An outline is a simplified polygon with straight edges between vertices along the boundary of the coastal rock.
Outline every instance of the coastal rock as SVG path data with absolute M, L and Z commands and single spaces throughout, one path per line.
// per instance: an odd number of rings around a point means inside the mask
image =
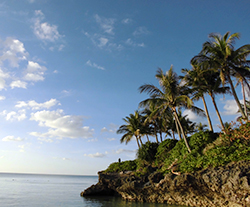
M 123 173 L 109 173 L 99 172 L 99 182 L 81 193 L 82 196 L 99 195 L 104 195 L 121 196 L 123 199 L 131 201 L 164 203 L 188 206 L 233 207 L 250 207 L 250 161 L 241 161 L 237 163 L 231 163 L 225 166 L 216 168 L 211 168 L 193 173 L 188 173 L 177 175 L 170 173 L 164 177 L 160 172 L 155 171 L 148 175 L 140 177 L 135 176 L 130 172 L 129 174 Z

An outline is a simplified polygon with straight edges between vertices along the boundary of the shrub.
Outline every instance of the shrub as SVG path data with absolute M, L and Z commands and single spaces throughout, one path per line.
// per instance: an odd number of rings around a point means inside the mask
M 140 147 L 142 148 L 139 148 L 137 152 L 137 156 L 138 160 L 143 161 L 145 161 L 151 163 L 155 160 L 156 152 L 157 154 L 157 149 L 159 145 L 158 144 L 154 142 L 149 142 L 149 141 L 147 142 Z
M 135 171 L 137 167 L 137 161 L 135 160 L 130 160 L 128 161 L 119 162 L 111 163 L 109 166 L 105 171 L 105 172 L 109 173 L 114 172 L 129 171 Z
M 179 140 L 167 139 L 165 140 L 159 144 L 158 149 L 157 147 L 156 160 L 156 164 L 160 164 L 169 156 L 170 150 L 172 150 L 175 146 L 178 141 Z

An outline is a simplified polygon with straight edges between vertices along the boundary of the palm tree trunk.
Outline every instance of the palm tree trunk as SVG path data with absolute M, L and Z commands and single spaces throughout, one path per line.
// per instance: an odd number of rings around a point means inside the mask
M 175 108 L 174 110 L 174 115 L 178 123 L 183 137 L 184 141 L 189 153 L 191 153 L 191 149 L 190 148 L 187 140 L 184 132 L 179 119 Z
M 148 135 L 146 135 L 147 139 L 148 143 L 149 142 L 149 138 Z
M 206 103 L 204 96 L 203 94 L 202 97 L 201 96 L 204 105 L 205 111 L 207 118 L 210 129 L 210 131 L 214 132 L 213 131 L 213 129 L 210 117 L 210 115 L 209 115 Z
M 231 79 L 229 75 L 227 73 L 227 76 L 231 89 L 235 100 L 238 106 L 239 110 L 242 115 L 243 119 L 246 119 L 246 116 L 242 108 L 237 95 L 235 90 Z
M 141 138 L 141 136 L 138 136 L 138 138 L 142 147 L 143 144 Z
M 175 117 L 174 121 L 175 120 L 176 129 L 179 136 L 180 140 L 182 139 L 179 128 L 178 123 Z
M 243 98 L 244 106 L 244 112 L 246 116 L 246 120 L 248 121 L 247 109 L 246 104 L 245 91 L 245 89 L 243 81 L 241 81 L 242 87 Z
M 159 143 L 157 134 L 156 129 L 155 127 L 157 126 L 154 126 L 154 131 L 157 144 L 158 143 Z
M 139 150 L 140 148 L 140 146 L 137 135 L 136 138 L 136 139 Z
M 173 129 L 172 131 L 172 136 L 175 141 L 175 134 Z
M 161 130 L 160 132 L 160 136 L 161 142 L 163 141 L 162 134 Z
M 225 133 L 225 128 L 221 117 L 216 103 L 214 97 L 212 93 L 208 94 L 210 95 L 213 103 L 218 117 L 221 125 L 222 127 L 223 132 Z

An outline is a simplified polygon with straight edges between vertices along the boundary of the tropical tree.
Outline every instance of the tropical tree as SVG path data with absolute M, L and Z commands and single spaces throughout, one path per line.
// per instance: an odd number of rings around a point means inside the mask
M 237 73 L 241 68 L 245 68 L 250 63 L 246 59 L 250 52 L 250 44 L 244 45 L 236 50 L 234 48 L 235 40 L 240 38 L 240 33 L 233 33 L 231 36 L 229 31 L 223 37 L 219 34 L 211 33 L 209 36 L 209 41 L 205 42 L 201 51 L 199 55 L 195 56 L 191 61 L 197 61 L 198 63 L 208 65 L 211 69 L 215 69 L 219 72 L 221 80 L 223 85 L 227 82 L 230 84 L 231 91 L 238 106 L 240 112 L 245 120 L 246 119 L 246 115 L 243 110 L 238 97 L 235 90 L 231 76 Z
M 125 117 L 125 118 L 122 119 L 127 123 L 125 124 L 120 126 L 118 130 L 117 129 L 117 134 L 125 134 L 120 138 L 121 143 L 126 142 L 126 144 L 131 141 L 133 137 L 135 137 L 137 142 L 138 148 L 140 148 L 143 143 L 142 142 L 141 138 L 145 133 L 145 129 L 143 123 L 143 116 L 138 112 L 140 111 L 135 111 L 135 113 Z
M 145 92 L 149 94 L 150 98 L 147 99 L 141 102 L 140 101 L 140 106 L 144 106 L 148 104 L 149 101 L 156 100 L 159 105 L 158 106 L 160 110 L 165 110 L 163 109 L 169 108 L 171 109 L 175 119 L 176 125 L 180 130 L 179 136 L 181 140 L 180 132 L 181 133 L 184 140 L 187 148 L 190 153 L 191 151 L 187 139 L 180 121 L 178 116 L 177 109 L 181 107 L 190 108 L 197 112 L 201 112 L 201 110 L 193 105 L 193 103 L 191 99 L 187 96 L 185 91 L 186 87 L 180 85 L 179 82 L 179 78 L 175 72 L 173 70 L 172 65 L 171 68 L 164 74 L 162 70 L 163 69 L 158 69 L 156 75 L 154 76 L 158 79 L 161 89 L 151 84 L 145 84 L 139 87 L 139 89 L 140 93 Z
M 202 99 L 203 102 L 206 115 L 210 129 L 210 131 L 213 131 L 213 128 L 210 116 L 208 110 L 204 95 L 207 91 L 207 86 L 205 81 L 204 80 L 205 78 L 204 73 L 207 71 L 196 65 L 191 65 L 194 67 L 190 70 L 186 69 L 182 69 L 182 73 L 183 73 L 186 75 L 181 77 L 185 82 L 186 85 L 191 88 L 190 92 L 192 93 L 192 98 L 193 100 L 197 100 Z

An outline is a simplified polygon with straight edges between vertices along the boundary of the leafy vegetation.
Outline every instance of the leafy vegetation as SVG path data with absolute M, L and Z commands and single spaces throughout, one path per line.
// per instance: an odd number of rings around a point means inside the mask
M 135 161 L 111 164 L 107 170 L 110 172 L 118 172 L 124 170 L 134 170 L 139 175 L 150 172 L 149 167 L 158 168 L 158 170 L 164 173 L 172 172 L 176 171 L 181 172 L 191 172 L 212 166 L 214 167 L 226 164 L 232 161 L 245 160 L 250 160 L 250 111 L 249 102 L 246 98 L 246 92 L 245 87 L 250 91 L 249 79 L 250 81 L 250 61 L 246 59 L 250 52 L 250 44 L 244 45 L 237 49 L 234 46 L 236 40 L 239 39 L 239 33 L 230 34 L 228 31 L 224 36 L 215 33 L 209 34 L 209 40 L 202 45 L 202 49 L 200 53 L 192 58 L 190 62 L 192 67 L 191 69 L 182 69 L 183 76 L 178 76 L 174 71 L 172 66 L 164 73 L 162 69 L 158 69 L 155 76 L 158 81 L 160 87 L 150 84 L 145 84 L 139 87 L 139 93 L 146 93 L 150 96 L 139 103 L 139 109 L 125 118 L 124 117 L 125 124 L 120 126 L 116 133 L 123 134 L 120 142 L 126 142 L 126 144 L 135 138 L 137 142 L 138 148 L 137 158 Z M 236 101 L 241 116 L 237 119 L 240 121 L 240 125 L 236 127 L 235 123 L 223 123 L 222 118 L 215 99 L 218 94 L 225 94 L 230 93 Z M 222 131 L 219 133 L 214 133 L 212 122 L 206 102 L 205 98 L 206 94 L 210 97 L 221 126 Z M 203 124 L 190 121 L 188 117 L 181 111 L 187 109 L 191 110 L 198 115 L 206 116 L 208 124 L 210 130 L 205 131 Z M 234 82 L 242 88 L 243 104 L 240 103 L 238 95 L 235 89 Z M 204 107 L 204 111 L 193 104 L 198 100 L 202 100 Z M 153 136 L 157 143 L 150 142 L 149 137 Z M 142 139 L 143 135 L 147 137 L 147 142 L 143 144 Z M 179 140 L 175 140 L 178 133 Z
M 137 167 L 137 161 L 135 160 L 131 160 L 127 161 L 119 162 L 111 163 L 109 166 L 105 171 L 107 173 L 114 172 L 129 171 L 135 171 Z

